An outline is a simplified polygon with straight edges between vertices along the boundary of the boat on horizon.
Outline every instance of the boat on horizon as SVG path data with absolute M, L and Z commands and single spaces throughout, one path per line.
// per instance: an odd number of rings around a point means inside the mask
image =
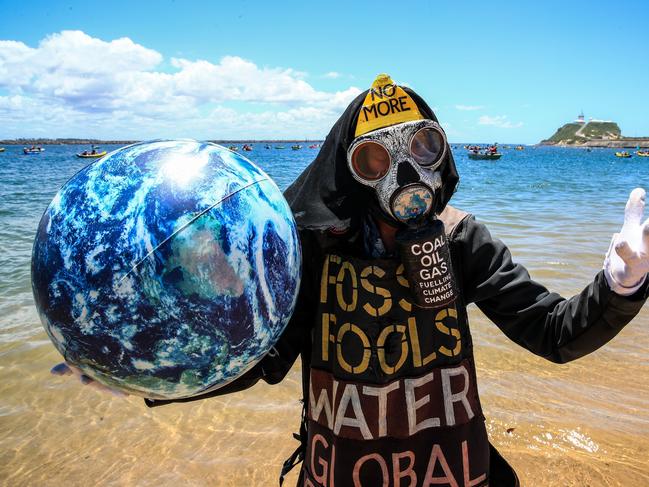
M 23 153 L 26 154 L 33 154 L 40 153 L 45 151 L 45 149 L 39 146 L 37 147 L 33 146 L 30 148 L 26 148 L 28 147 L 23 148 Z
M 302 146 L 298 144 L 294 144 L 296 145 L 292 145 L 291 148 L 293 150 L 298 150 L 302 149 Z
M 467 153 L 468 157 L 473 160 L 496 160 L 500 158 L 502 154 L 498 152 L 498 144 L 494 144 L 483 147 L 479 145 L 469 145 L 465 146 L 468 152 Z
M 107 150 L 99 151 L 98 152 L 99 146 L 93 145 L 92 145 L 90 150 L 85 150 L 81 153 L 77 153 L 76 156 L 80 158 L 98 158 L 102 157 L 107 154 Z
M 477 152 L 469 152 L 468 157 L 473 160 L 497 160 L 501 158 L 502 154 L 500 153 Z

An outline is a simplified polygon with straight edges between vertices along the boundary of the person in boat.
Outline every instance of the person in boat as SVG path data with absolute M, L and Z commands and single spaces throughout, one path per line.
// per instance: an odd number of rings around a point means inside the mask
M 430 106 L 410 88 L 396 85 L 387 75 L 379 75 L 370 88 L 355 98 L 334 125 L 315 159 L 284 192 L 298 224 L 303 254 L 303 276 L 295 311 L 281 339 L 257 365 L 233 382 L 204 395 L 173 401 L 145 399 L 149 407 L 200 400 L 249 388 L 261 379 L 270 384 L 281 382 L 299 356 L 302 362 L 303 410 L 296 452 L 285 462 L 280 478 L 301 461 L 299 486 L 373 486 L 422 485 L 518 487 L 517 474 L 490 442 L 478 395 L 467 304 L 474 303 L 514 342 L 551 362 L 564 363 L 583 357 L 609 342 L 636 316 L 648 296 L 649 226 L 641 224 L 645 192 L 638 188 L 630 194 L 623 231 L 614 235 L 602 268 L 580 294 L 566 299 L 532 280 L 524 267 L 514 262 L 506 244 L 492 237 L 486 226 L 468 213 L 449 204 L 460 178 L 443 130 Z
M 90 154 L 91 155 L 93 155 L 97 154 L 97 153 L 96 149 L 93 148 Z

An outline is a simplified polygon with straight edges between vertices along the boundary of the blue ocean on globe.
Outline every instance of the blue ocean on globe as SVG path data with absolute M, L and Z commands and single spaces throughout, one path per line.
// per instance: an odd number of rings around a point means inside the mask
M 268 352 L 280 336 L 293 312 L 300 280 L 301 259 L 298 235 L 289 206 L 270 177 L 244 157 L 215 144 L 185 140 L 138 143 L 115 151 L 82 169 L 61 188 L 41 218 L 32 253 L 32 284 L 36 305 L 43 325 L 59 352 L 87 375 L 107 385 L 129 393 L 152 398 L 184 398 L 217 388 L 246 372 Z

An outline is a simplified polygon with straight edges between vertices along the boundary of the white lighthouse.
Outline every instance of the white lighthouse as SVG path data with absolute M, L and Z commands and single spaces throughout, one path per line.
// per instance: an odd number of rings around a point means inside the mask
M 580 114 L 576 120 L 575 119 L 575 123 L 584 124 L 585 122 L 585 118 L 582 110 Z

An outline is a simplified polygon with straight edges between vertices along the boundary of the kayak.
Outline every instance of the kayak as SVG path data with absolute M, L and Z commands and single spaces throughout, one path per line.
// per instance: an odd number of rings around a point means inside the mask
M 637 151 L 636 154 L 640 157 L 649 157 L 649 151 Z
M 630 153 L 626 152 L 616 152 L 615 155 L 616 157 L 625 158 L 629 158 L 633 156 Z
M 495 160 L 499 159 L 502 155 L 503 154 L 497 153 L 486 154 L 484 153 L 477 153 L 469 152 L 468 155 L 469 158 L 475 160 Z
M 106 155 L 107 151 L 104 151 L 93 154 L 89 154 L 77 153 L 77 157 L 82 158 L 95 158 L 104 157 L 102 156 Z

